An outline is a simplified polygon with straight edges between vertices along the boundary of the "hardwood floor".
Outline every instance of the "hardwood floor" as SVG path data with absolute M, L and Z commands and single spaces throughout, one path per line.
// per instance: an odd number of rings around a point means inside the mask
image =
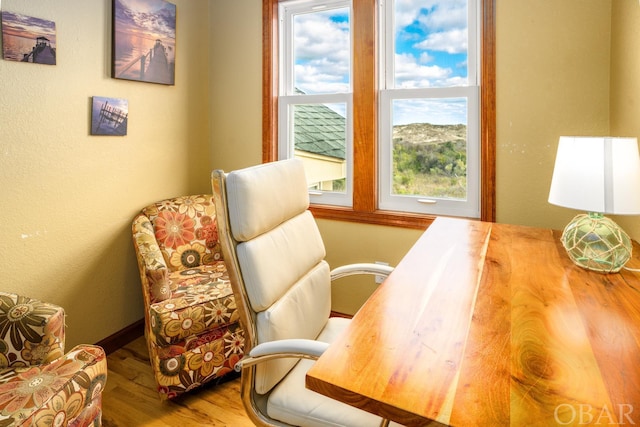
M 240 399 L 240 378 L 231 380 L 222 384 L 205 386 L 173 401 L 161 402 L 155 389 L 155 385 L 148 359 L 148 354 L 144 337 L 140 337 L 112 353 L 108 357 L 108 375 L 107 382 L 103 395 L 103 427 L 168 427 L 213 426 L 248 427 L 253 425 L 246 415 Z

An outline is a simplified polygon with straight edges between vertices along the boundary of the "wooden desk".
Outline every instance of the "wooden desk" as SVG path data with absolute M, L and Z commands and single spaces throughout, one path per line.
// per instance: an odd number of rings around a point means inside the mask
M 640 424 L 640 274 L 627 271 L 609 275 L 590 272 L 572 264 L 559 241 L 560 231 L 440 218 L 431 225 L 383 284 L 379 287 L 356 315 L 347 331 L 320 358 L 307 374 L 307 388 L 406 425 L 503 426 L 538 426 L 599 424 L 604 425 Z M 640 268 L 640 249 L 636 243 L 633 258 L 627 266 Z

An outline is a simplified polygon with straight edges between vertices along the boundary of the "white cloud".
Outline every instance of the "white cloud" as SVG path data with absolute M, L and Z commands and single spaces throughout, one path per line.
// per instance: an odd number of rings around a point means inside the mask
M 403 27 L 410 25 L 413 22 L 418 19 L 420 10 L 422 9 L 431 10 L 441 2 L 437 0 L 395 0 L 395 15 L 396 25 Z
M 295 37 L 298 42 L 295 47 L 297 56 L 302 59 L 314 58 L 320 56 L 331 57 L 348 58 L 349 40 L 349 27 L 348 23 L 340 23 L 332 21 L 325 16 L 317 16 L 316 14 L 300 15 L 295 22 Z
M 457 53 L 464 52 L 467 47 L 467 0 L 396 0 L 395 24 L 398 29 L 417 24 L 420 29 L 427 37 L 415 45 L 415 49 L 426 49 L 451 53 Z
M 428 14 L 422 14 L 417 18 L 421 25 L 430 31 L 435 31 L 448 30 L 454 28 L 465 28 L 467 24 L 467 0 L 459 1 L 444 0 L 439 2 Z
M 459 28 L 466 26 L 467 8 L 467 0 L 395 0 L 395 14 L 396 24 L 403 27 L 411 24 L 416 20 L 427 29 L 431 31 L 445 29 L 455 27 Z
M 331 67 L 323 67 L 318 61 L 310 65 L 295 65 L 296 87 L 307 93 L 330 93 L 335 92 L 340 93 L 347 92 L 350 90 L 348 81 L 346 83 L 341 75 L 329 72 L 326 69 Z
M 427 87 L 432 86 L 431 81 L 436 80 L 444 80 L 450 75 L 451 71 L 445 68 L 440 67 L 436 65 L 421 65 L 416 62 L 416 58 L 409 54 L 396 55 L 395 64 L 395 74 L 398 85 L 403 88 Z
M 457 29 L 429 34 L 427 38 L 423 41 L 414 45 L 415 49 L 433 50 L 446 52 L 452 54 L 467 52 L 467 28 L 464 29 Z
M 295 79 L 296 86 L 308 93 L 313 93 L 333 91 L 339 87 L 339 91 L 349 91 L 348 80 L 350 65 L 350 52 L 349 23 L 336 22 L 329 19 L 328 14 L 324 12 L 311 14 L 299 15 L 295 22 L 295 59 L 297 64 L 295 68 Z
M 418 62 L 422 64 L 427 64 L 433 61 L 435 59 L 430 54 L 426 52 L 421 52 L 418 58 Z
M 425 65 L 422 60 L 418 60 L 413 55 L 407 54 L 400 54 L 395 56 L 395 65 L 396 87 L 403 88 L 448 87 L 466 85 L 467 79 L 463 77 L 453 76 L 451 68 L 446 68 L 435 65 Z

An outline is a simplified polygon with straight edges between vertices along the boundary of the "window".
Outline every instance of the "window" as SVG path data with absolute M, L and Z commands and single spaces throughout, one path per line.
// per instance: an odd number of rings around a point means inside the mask
M 381 15 L 380 86 L 379 180 L 379 208 L 387 210 L 472 217 L 479 218 L 479 146 L 478 65 L 476 44 L 477 36 L 476 0 L 437 0 L 416 2 L 411 0 L 385 0 Z
M 311 202 L 350 207 L 352 199 L 352 146 L 351 93 L 351 5 L 350 0 L 324 1 L 320 5 L 317 0 L 293 0 L 279 3 L 280 25 L 280 69 L 278 125 L 278 158 L 296 157 L 303 160 L 310 187 Z
M 302 156 L 307 164 L 324 164 L 321 172 L 306 166 L 312 182 L 312 208 L 317 217 L 383 224 L 423 227 L 437 214 L 469 216 L 491 221 L 495 218 L 494 188 L 495 116 L 494 0 L 481 0 L 480 10 L 473 7 L 451 10 L 459 1 L 439 2 L 450 11 L 438 15 L 436 2 L 423 2 L 422 16 L 415 15 L 409 26 L 404 24 L 402 10 L 410 1 L 398 0 L 380 5 L 374 0 L 330 1 L 291 1 L 263 0 L 264 23 L 263 106 L 263 161 L 271 161 L 279 157 Z M 477 13 L 482 16 L 479 43 L 470 43 L 462 54 L 454 49 L 449 53 L 436 50 L 437 36 L 422 39 L 432 58 L 422 56 L 423 63 L 408 61 L 404 36 L 419 36 L 420 28 L 444 28 L 438 18 L 465 20 L 469 32 L 474 32 Z M 433 132 L 448 133 L 454 137 L 438 144 L 436 153 L 423 152 L 410 145 L 408 121 L 431 125 Z M 310 43 L 303 36 L 305 31 L 328 22 L 332 25 L 322 27 L 323 40 L 333 43 L 333 57 L 327 59 L 330 73 L 318 73 L 313 61 L 322 61 L 318 43 Z M 443 78 L 408 83 L 406 70 L 432 62 L 453 64 Z M 318 117 L 333 130 L 316 150 L 311 150 L 318 141 L 309 135 L 320 130 L 317 126 Z M 408 110 L 433 113 L 409 120 L 403 115 Z M 450 27 L 454 32 L 445 35 L 464 38 L 464 27 Z M 441 113 L 456 110 L 467 112 L 446 120 Z M 415 172 L 415 157 L 430 167 Z M 475 52 L 481 52 L 481 67 L 475 66 Z M 305 73 L 309 69 L 317 72 L 311 80 Z M 434 75 L 441 69 L 422 67 Z

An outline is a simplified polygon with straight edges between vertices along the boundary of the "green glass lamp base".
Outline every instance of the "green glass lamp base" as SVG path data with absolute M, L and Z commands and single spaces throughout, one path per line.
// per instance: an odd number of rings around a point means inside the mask
M 573 262 L 583 268 L 604 273 L 614 273 L 619 271 L 631 257 L 632 251 L 632 245 L 629 237 L 615 222 L 599 213 L 590 213 L 576 216 L 565 228 L 561 238 L 563 245 Z

